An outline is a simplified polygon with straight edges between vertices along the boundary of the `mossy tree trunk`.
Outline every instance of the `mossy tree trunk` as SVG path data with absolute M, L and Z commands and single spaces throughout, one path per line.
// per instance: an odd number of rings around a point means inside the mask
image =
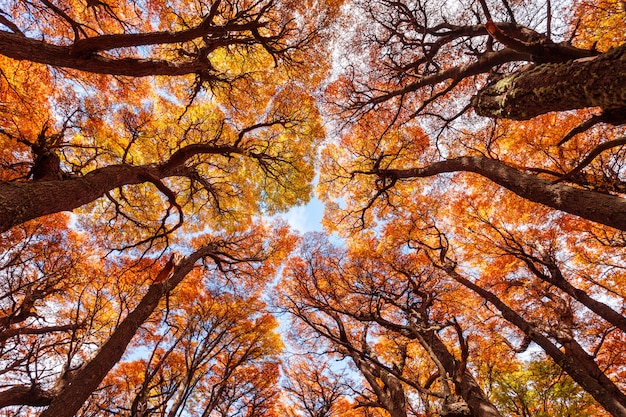
M 562 62 L 542 64 L 521 69 L 494 82 L 481 90 L 473 99 L 472 103 L 477 114 L 488 117 L 526 120 L 545 113 L 592 107 L 599 107 L 614 114 L 614 124 L 626 123 L 626 44 L 597 56 Z

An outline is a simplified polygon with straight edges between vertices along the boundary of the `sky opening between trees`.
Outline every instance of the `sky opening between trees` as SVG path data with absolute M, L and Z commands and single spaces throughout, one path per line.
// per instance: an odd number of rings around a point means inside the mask
M 619 0 L 342 0 L 218 0 L 210 1 L 6 0 L 0 8 L 0 416 L 405 417 L 626 416 L 626 2 Z M 324 204 L 323 231 L 304 233 L 289 227 L 280 214 L 305 205 L 314 197 Z

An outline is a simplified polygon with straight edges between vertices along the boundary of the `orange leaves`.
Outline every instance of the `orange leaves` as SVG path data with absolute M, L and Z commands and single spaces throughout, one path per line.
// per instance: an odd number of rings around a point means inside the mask
M 298 71 L 282 64 L 293 61 L 291 55 L 313 40 L 314 24 L 293 16 L 298 10 L 315 15 L 322 10 L 299 5 L 293 8 L 279 2 L 218 1 L 189 4 L 151 2 L 146 8 L 133 2 L 113 7 L 104 2 L 66 2 L 36 6 L 15 0 L 5 22 L 14 34 L 46 39 L 37 41 L 37 47 L 74 48 L 62 57 L 83 62 L 72 70 L 52 70 L 67 65 L 54 59 L 42 61 L 52 67 L 4 58 L 3 73 L 12 84 L 2 90 L 7 102 L 28 104 L 29 109 L 9 109 L 13 119 L 3 123 L 3 167 L 0 178 L 26 180 L 35 158 L 20 142 L 34 143 L 46 122 L 59 140 L 50 151 L 60 159 L 60 177 L 81 176 L 117 164 L 154 168 L 169 163 L 168 158 L 187 146 L 202 146 L 213 148 L 177 160 L 178 165 L 163 178 L 145 180 L 150 184 L 115 187 L 98 194 L 107 196 L 85 213 L 101 220 L 112 247 L 118 248 L 165 238 L 183 220 L 187 220 L 186 233 L 195 233 L 205 227 L 243 229 L 254 216 L 274 213 L 308 201 L 318 147 L 324 134 L 316 101 L 312 95 L 320 81 L 323 68 Z M 149 70 L 138 77 L 116 78 L 104 75 L 112 68 L 138 68 L 148 64 Z M 94 59 L 100 63 L 94 72 L 88 68 Z M 10 69 L 31 66 L 13 76 Z M 169 70 L 162 73 L 155 69 L 163 65 Z M 192 65 L 188 71 L 177 72 L 186 65 Z
M 377 215 L 383 219 L 389 208 L 402 206 L 401 202 L 406 202 L 408 197 L 420 192 L 416 182 L 397 182 L 391 190 L 388 186 L 391 180 L 384 180 L 378 176 L 379 170 L 402 169 L 414 166 L 419 161 L 424 160 L 429 140 L 418 123 L 409 123 L 400 127 L 390 126 L 393 113 L 381 111 L 365 115 L 342 137 L 339 143 L 331 143 L 322 150 L 322 171 L 318 192 L 328 203 L 328 209 L 325 215 L 326 226 L 332 231 L 337 226 L 346 227 L 359 226 L 359 222 L 364 221 L 366 225 L 371 225 L 372 216 Z M 372 210 L 362 210 L 367 207 Z
M 382 400 L 363 387 L 394 389 L 412 402 L 414 414 L 434 415 L 462 385 L 478 368 L 477 385 L 496 381 L 513 384 L 517 378 L 534 383 L 515 355 L 528 346 L 530 331 L 504 319 L 518 313 L 535 332 L 560 343 L 554 351 L 567 352 L 564 335 L 580 343 L 610 378 L 621 379 L 624 357 L 616 353 L 623 340 L 600 315 L 592 314 L 563 281 L 623 314 L 623 235 L 527 201 L 474 174 L 454 174 L 443 165 L 453 159 L 459 168 L 486 173 L 469 164 L 498 160 L 518 170 L 494 164 L 505 175 L 488 177 L 500 185 L 515 175 L 548 179 L 536 193 L 557 188 L 559 176 L 574 168 L 595 147 L 617 137 L 621 130 L 599 125 L 557 144 L 598 109 L 539 116 L 528 122 L 486 122 L 470 112 L 472 95 L 508 74 L 524 70 L 521 63 L 553 59 L 496 44 L 498 26 L 549 42 L 538 31 L 548 28 L 543 1 L 532 5 L 538 17 L 522 8 L 530 2 L 483 2 L 499 20 L 486 20 L 472 10 L 431 2 L 363 2 L 343 8 L 344 1 L 182 1 L 112 4 L 95 0 L 33 4 L 14 0 L 5 14 L 1 37 L 64 53 L 20 55 L 16 48 L 4 47 L 1 65 L 0 180 L 42 185 L 41 192 L 21 193 L 29 197 L 48 196 L 37 207 L 75 197 L 62 192 L 70 180 L 93 192 L 92 202 L 70 219 L 54 214 L 7 231 L 1 245 L 0 342 L 14 349 L 0 352 L 5 368 L 3 385 L 12 378 L 48 386 L 71 379 L 75 369 L 88 362 L 151 300 L 125 358 L 94 394 L 86 408 L 95 415 L 105 406 L 114 413 L 188 415 L 280 415 L 279 362 L 283 347 L 277 320 L 265 304 L 267 298 L 301 318 L 290 330 L 300 347 L 350 359 L 364 377 L 350 399 L 340 387 L 352 377 L 321 370 L 312 355 L 293 369 L 307 378 L 292 389 L 301 402 L 337 388 L 337 395 L 322 404 L 327 412 L 337 416 L 383 415 L 355 404 Z M 623 42 L 621 1 L 601 0 L 597 5 L 582 1 L 573 5 L 580 24 L 573 41 L 602 50 Z M 349 239 L 337 247 L 323 234 L 297 237 L 282 224 L 266 225 L 259 218 L 309 201 L 312 179 L 319 173 L 319 195 L 326 201 L 325 226 Z M 623 194 L 623 150 L 616 145 L 566 181 L 572 188 Z M 48 176 L 49 187 L 33 175 L 39 141 L 59 160 L 57 176 Z M 328 122 L 345 127 L 320 150 L 326 133 L 319 101 L 322 87 L 328 100 L 344 104 L 325 107 L 348 118 Z M 336 44 L 355 54 L 354 67 L 331 73 Z M 489 303 L 469 290 L 474 284 L 493 296 Z M 304 411 L 288 401 L 281 406 L 294 415 Z M 555 50 L 589 55 L 556 43 Z M 283 264 L 298 244 L 301 252 Z M 172 252 L 188 255 L 173 263 Z M 356 31 L 346 22 L 359 22 Z
M 606 51 L 610 48 L 624 43 L 626 30 L 626 7 L 623 1 L 619 0 L 604 0 L 590 1 L 585 0 L 579 1 L 572 5 L 573 13 L 572 25 L 575 29 L 576 36 L 573 41 L 580 46 L 589 48 L 593 47 L 600 51 Z
M 204 292 L 192 302 L 181 299 L 179 294 L 171 298 L 168 324 L 148 324 L 142 340 L 136 340 L 141 352 L 146 352 L 148 357 L 121 363 L 113 374 L 108 376 L 104 389 L 90 402 L 89 407 L 96 407 L 101 399 L 110 396 L 108 409 L 127 409 L 132 406 L 147 407 L 175 412 L 184 410 L 188 412 L 197 413 L 215 408 L 226 409 L 230 407 L 251 407 L 255 404 L 271 409 L 277 398 L 278 367 L 275 357 L 280 353 L 282 345 L 275 331 L 277 324 L 274 318 L 263 312 L 264 304 L 253 298 L 244 298 L 234 295 Z M 113 387 L 125 385 L 121 391 L 115 391 Z M 176 401 L 168 401 L 173 394 Z M 129 378 L 137 382 L 128 384 Z

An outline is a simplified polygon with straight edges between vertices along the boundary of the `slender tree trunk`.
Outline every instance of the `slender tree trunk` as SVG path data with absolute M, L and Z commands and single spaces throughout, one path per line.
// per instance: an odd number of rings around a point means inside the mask
M 549 281 L 588 308 L 599 316 L 603 318 L 608 322 L 626 333 L 626 317 L 625 317 L 617 312 L 608 305 L 592 298 L 584 291 L 571 285 L 571 284 L 563 279 L 563 281 L 559 280 L 553 280 Z
M 595 399 L 606 410 L 615 417 L 626 417 L 626 396 L 599 368 L 593 359 L 578 344 L 573 342 L 564 344 L 565 352 L 562 351 L 536 328 L 503 302 L 498 296 L 484 289 L 457 273 L 452 266 L 443 266 L 444 270 L 455 280 L 476 293 L 496 307 L 505 319 L 520 329 L 529 338 L 540 346 L 567 374 Z
M 429 350 L 435 354 L 437 359 L 443 366 L 448 375 L 453 378 L 460 395 L 469 407 L 472 417 L 501 417 L 501 415 L 495 406 L 489 400 L 475 379 L 468 370 L 463 370 L 461 375 L 458 374 L 460 370 L 456 359 L 449 351 L 447 347 L 441 340 L 434 330 L 428 331 L 419 331 L 422 340 L 428 344 Z
M 438 373 L 444 378 L 448 375 L 452 380 L 455 386 L 455 393 L 461 396 L 466 403 L 465 410 L 469 407 L 469 411 L 472 417 L 501 417 L 500 413 L 487 397 L 482 389 L 471 373 L 463 366 L 457 360 L 434 330 L 423 330 L 416 326 L 395 324 L 378 315 L 370 317 L 378 324 L 386 328 L 399 333 L 408 338 L 418 341 L 429 355 L 438 368 Z M 360 356 L 352 354 L 354 361 L 360 360 Z M 444 394 L 453 394 L 447 390 Z M 450 415 L 454 414 L 451 409 Z
M 549 274 L 545 274 L 538 270 L 532 262 L 527 259 L 523 259 L 534 274 L 542 280 L 555 286 L 579 302 L 617 328 L 626 333 L 626 318 L 606 304 L 600 301 L 595 300 L 584 291 L 572 285 L 563 275 L 559 267 L 553 263 L 546 263 Z
M 519 171 L 499 161 L 481 156 L 466 156 L 433 163 L 427 167 L 401 170 L 380 170 L 372 173 L 397 179 L 408 178 L 427 177 L 449 172 L 458 172 L 462 171 L 476 173 L 504 187 L 525 199 L 559 210 L 582 217 L 588 220 L 626 231 L 626 199 L 611 195 L 578 188 L 561 183 L 549 181 L 534 175 Z
M 497 81 L 481 90 L 472 100 L 475 111 L 482 116 L 520 120 L 527 120 L 533 117 L 550 112 L 595 107 L 600 107 L 604 110 L 623 109 L 621 124 L 626 122 L 626 45 L 622 45 L 595 57 L 584 58 L 570 61 L 544 64 L 520 70 Z

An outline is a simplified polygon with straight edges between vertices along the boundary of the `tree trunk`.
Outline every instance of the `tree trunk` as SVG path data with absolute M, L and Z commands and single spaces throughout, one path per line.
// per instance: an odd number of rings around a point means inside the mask
M 545 263 L 549 273 L 545 274 L 538 270 L 532 262 L 527 259 L 523 259 L 534 274 L 541 279 L 557 287 L 570 296 L 620 330 L 626 333 L 626 318 L 606 304 L 593 298 L 586 292 L 572 285 L 563 275 L 559 267 L 554 263 Z
M 428 344 L 429 350 L 435 354 L 437 359 L 443 366 L 448 375 L 453 379 L 458 392 L 469 407 L 472 417 L 501 417 L 501 415 L 495 406 L 489 400 L 477 382 L 468 370 L 463 370 L 462 375 L 458 375 L 459 369 L 456 358 L 450 353 L 447 347 L 433 330 L 425 331 L 415 330 L 419 332 L 423 341 Z
M 24 405 L 36 407 L 42 407 L 50 404 L 55 395 L 43 390 L 39 385 L 35 384 L 33 385 L 17 385 L 1 392 L 0 393 L 0 409 L 5 407 L 14 406 L 24 406 Z
M 623 109 L 622 120 L 615 121 L 617 124 L 626 122 L 626 43 L 598 56 L 557 63 L 548 63 L 520 70 L 504 77 L 482 89 L 471 101 L 477 114 L 494 118 L 504 118 L 518 120 L 527 120 L 544 113 L 592 107 L 599 107 L 605 110 Z
M 242 34 L 262 27 L 262 23 L 256 21 L 240 24 L 228 24 L 224 26 L 215 26 L 212 21 L 220 1 L 215 1 L 211 13 L 198 25 L 184 30 L 141 33 L 129 33 L 107 34 L 80 39 L 69 45 L 56 45 L 42 40 L 29 38 L 20 33 L 13 33 L 0 30 L 0 54 L 18 60 L 25 60 L 58 67 L 70 68 L 93 73 L 137 77 L 160 75 L 169 76 L 177 76 L 195 73 L 207 76 L 213 69 L 210 61 L 206 58 L 206 54 L 198 54 L 185 60 L 149 59 L 134 57 L 114 58 L 100 53 L 119 49 L 155 45 L 181 44 L 204 38 L 210 49 L 240 43 Z M 262 43 L 264 39 L 256 39 L 251 34 L 245 39 L 251 43 Z
M 517 327 L 530 339 L 541 347 L 564 371 L 614 417 L 626 417 L 626 396 L 599 368 L 593 359 L 576 343 L 569 343 L 565 346 L 565 353 L 562 351 L 536 328 L 503 302 L 498 296 L 484 289 L 457 273 L 451 265 L 441 267 L 455 280 L 476 293 L 496 307 L 501 312 L 502 317 Z
M 407 417 L 406 400 L 405 393 L 401 383 L 395 376 L 385 370 L 380 368 L 377 364 L 367 362 L 360 357 L 358 353 L 351 352 L 351 356 L 355 364 L 367 381 L 382 407 L 389 412 L 390 417 Z
M 438 335 L 435 330 L 424 330 L 418 326 L 406 325 L 399 325 L 387 320 L 380 315 L 376 315 L 371 318 L 381 326 L 403 335 L 403 336 L 413 340 L 417 340 L 431 358 L 438 368 L 438 373 L 443 379 L 447 376 L 453 381 L 455 388 L 455 394 L 461 396 L 465 403 L 459 404 L 448 413 L 443 415 L 465 414 L 469 413 L 473 417 L 502 417 L 497 408 L 493 405 L 471 373 L 466 367 L 461 365 Z M 446 397 L 444 406 L 454 406 L 447 401 L 451 399 Z M 361 358 L 357 355 L 352 355 L 355 363 Z M 448 388 L 443 394 L 452 394 Z M 425 328 L 427 323 L 421 323 Z
M 97 352 L 95 356 L 80 368 L 71 380 L 52 401 L 47 409 L 39 417 L 72 417 L 77 413 L 88 398 L 97 388 L 108 373 L 120 360 L 130 342 L 140 327 L 150 316 L 155 310 L 164 294 L 177 286 L 192 269 L 197 260 L 212 252 L 212 246 L 205 246 L 182 260 L 174 270 L 168 280 L 166 275 L 160 281 L 161 276 L 170 273 L 165 268 L 149 289 L 135 309 L 122 321 L 107 341 Z
M 522 198 L 602 224 L 621 230 L 626 231 L 626 199 L 607 194 L 578 188 L 561 183 L 549 181 L 534 175 L 519 171 L 499 161 L 481 156 L 466 156 L 433 163 L 427 167 L 401 170 L 380 170 L 371 173 L 396 179 L 407 178 L 427 177 L 449 172 L 473 172 L 485 177 L 515 193 Z
M 113 165 L 91 171 L 85 175 L 50 181 L 30 181 L 22 183 L 12 183 L 0 182 L 0 233 L 26 221 L 45 215 L 63 211 L 69 211 L 96 200 L 107 192 L 122 186 L 150 182 L 183 173 L 186 160 L 196 155 L 218 155 L 243 154 L 242 149 L 229 146 L 217 146 L 201 144 L 195 144 L 186 146 L 178 150 L 166 161 L 160 164 L 154 164 L 138 166 L 128 165 Z
M 0 232 L 4 232 L 14 226 L 35 218 L 45 215 L 63 211 L 69 211 L 100 198 L 106 192 L 124 185 L 137 184 L 145 182 L 146 178 L 140 175 L 143 169 L 139 167 L 119 165 L 95 170 L 83 176 L 63 180 L 41 181 L 31 181 L 24 183 L 0 183 Z

